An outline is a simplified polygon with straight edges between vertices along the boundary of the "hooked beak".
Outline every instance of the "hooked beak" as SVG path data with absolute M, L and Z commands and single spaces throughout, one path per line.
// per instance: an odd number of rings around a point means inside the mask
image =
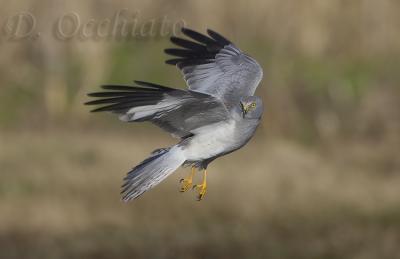
M 249 105 L 245 104 L 242 102 L 240 102 L 243 113 L 243 119 L 249 110 Z

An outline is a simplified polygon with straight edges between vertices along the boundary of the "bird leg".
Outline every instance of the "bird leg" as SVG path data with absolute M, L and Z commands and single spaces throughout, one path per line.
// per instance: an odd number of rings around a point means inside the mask
M 191 188 L 192 186 L 193 179 L 195 172 L 195 167 L 193 166 L 192 165 L 191 172 L 188 178 L 182 178 L 180 181 L 181 185 L 180 192 L 185 192 Z
M 198 197 L 198 201 L 201 201 L 206 193 L 207 185 L 206 179 L 207 175 L 207 170 L 204 170 L 203 173 L 203 180 L 202 184 L 196 185 L 193 186 L 193 189 L 196 189 L 199 193 Z

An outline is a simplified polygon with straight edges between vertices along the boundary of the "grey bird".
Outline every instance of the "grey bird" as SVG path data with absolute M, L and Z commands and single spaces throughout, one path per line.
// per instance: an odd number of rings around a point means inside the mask
M 210 162 L 221 156 L 228 154 L 244 146 L 251 138 L 260 122 L 263 111 L 262 99 L 253 95 L 263 75 L 260 65 L 252 58 L 240 50 L 231 42 L 219 34 L 211 30 L 207 30 L 207 36 L 183 27 L 182 32 L 188 39 L 171 37 L 171 41 L 179 48 L 167 48 L 164 52 L 175 57 L 165 62 L 174 65 L 181 71 L 188 86 L 187 90 L 176 89 L 148 82 L 136 81 L 133 86 L 113 85 L 105 85 L 101 87 L 107 91 L 91 93 L 87 95 L 98 98 L 85 104 L 90 105 L 103 105 L 91 112 L 109 111 L 118 114 L 121 120 L 127 122 L 138 122 L 149 121 L 181 140 L 176 145 L 166 148 L 157 149 L 146 159 L 130 171 L 124 179 L 121 192 L 123 201 L 133 200 L 162 181 L 181 166 L 191 166 L 191 172 L 188 178 L 181 179 L 181 191 L 185 192 L 192 187 L 198 191 L 198 200 L 203 199 L 207 189 L 207 168 Z M 196 170 L 203 170 L 203 183 L 193 186 L 192 180 Z

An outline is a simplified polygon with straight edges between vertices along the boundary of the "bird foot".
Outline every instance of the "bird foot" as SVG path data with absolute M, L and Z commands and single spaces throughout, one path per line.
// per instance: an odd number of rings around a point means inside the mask
M 180 192 L 185 192 L 189 190 L 192 186 L 192 177 L 188 177 L 190 178 L 182 178 L 180 181 L 181 185 Z
M 205 194 L 206 194 L 207 186 L 206 182 L 201 183 L 203 184 L 195 185 L 194 184 L 193 189 L 196 189 L 198 192 L 199 193 L 197 197 L 197 200 L 200 201 L 204 198 Z

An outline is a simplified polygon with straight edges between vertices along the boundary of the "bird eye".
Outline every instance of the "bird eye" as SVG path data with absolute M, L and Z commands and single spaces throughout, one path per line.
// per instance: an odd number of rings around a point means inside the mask
M 256 103 L 252 103 L 251 106 L 251 108 L 256 108 Z

